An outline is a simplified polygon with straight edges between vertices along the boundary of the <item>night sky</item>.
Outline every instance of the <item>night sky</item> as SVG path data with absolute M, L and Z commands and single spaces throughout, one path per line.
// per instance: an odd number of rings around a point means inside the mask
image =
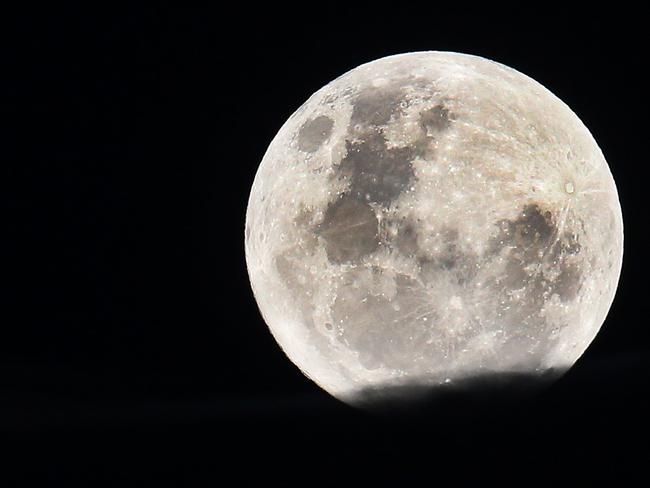
M 328 3 L 262 10 L 252 3 L 226 8 L 214 4 L 206 9 L 137 8 L 105 10 L 58 7 L 4 17 L 1 84 L 2 316 L 0 331 L 0 440 L 13 453 L 0 461 L 3 486 L 65 486 L 72 480 L 90 486 L 397 486 L 476 485 L 490 481 L 521 486 L 632 479 L 650 463 L 649 430 L 650 347 L 648 286 L 647 121 L 646 33 L 638 12 L 595 10 L 584 17 L 543 5 L 496 14 L 462 7 L 451 13 L 394 3 L 394 11 Z M 336 401 L 307 379 L 283 354 L 260 317 L 247 278 L 243 243 L 246 203 L 255 172 L 271 139 L 294 110 L 321 86 L 360 64 L 387 55 L 420 50 L 449 50 L 478 55 L 506 64 L 536 79 L 569 105 L 591 131 L 605 155 L 619 189 L 625 228 L 624 266 L 616 299 L 598 336 L 578 363 L 555 385 L 529 400 L 490 395 L 450 398 L 416 415 L 369 415 Z

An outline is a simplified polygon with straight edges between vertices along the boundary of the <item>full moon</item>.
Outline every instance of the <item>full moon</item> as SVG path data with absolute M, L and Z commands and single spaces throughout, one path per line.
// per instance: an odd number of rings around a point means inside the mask
M 434 393 L 475 378 L 519 374 L 532 378 L 561 375 L 581 356 L 602 326 L 614 297 L 622 265 L 623 225 L 617 190 L 607 163 L 592 135 L 571 109 L 542 85 L 510 67 L 476 56 L 448 52 L 417 52 L 386 57 L 354 68 L 317 91 L 286 121 L 268 147 L 253 182 L 246 214 L 245 246 L 248 271 L 256 301 L 269 329 L 290 360 L 320 387 L 346 403 L 362 407 L 416 387 Z

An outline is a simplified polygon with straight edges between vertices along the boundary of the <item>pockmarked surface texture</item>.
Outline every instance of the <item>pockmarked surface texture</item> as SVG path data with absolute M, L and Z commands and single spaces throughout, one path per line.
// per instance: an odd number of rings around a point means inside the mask
M 291 116 L 270 144 L 253 183 L 246 216 L 246 259 L 254 294 L 265 321 L 288 357 L 309 377 L 327 391 L 350 404 L 363 403 L 369 390 L 375 396 L 411 385 L 436 388 L 485 374 L 563 372 L 580 357 L 603 324 L 616 290 L 622 263 L 623 223 L 615 184 L 599 146 L 577 116 L 561 101 L 536 81 L 506 66 L 475 56 L 442 52 L 421 52 L 387 57 L 358 67 L 320 89 Z

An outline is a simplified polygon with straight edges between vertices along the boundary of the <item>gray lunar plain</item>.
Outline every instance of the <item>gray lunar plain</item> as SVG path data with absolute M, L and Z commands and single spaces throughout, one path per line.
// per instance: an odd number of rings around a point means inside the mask
M 395 387 L 418 385 L 434 389 L 475 376 L 506 373 L 544 374 L 565 371 L 581 356 L 602 326 L 615 294 L 622 263 L 623 225 L 616 187 L 603 154 L 585 126 L 566 105 L 540 84 L 511 68 L 479 57 L 447 52 L 420 52 L 387 57 L 358 67 L 321 88 L 290 117 L 272 141 L 258 169 L 249 198 L 245 235 L 247 264 L 252 287 L 262 315 L 282 349 L 304 373 L 333 396 L 352 404 L 362 403 L 368 391 L 380 395 Z

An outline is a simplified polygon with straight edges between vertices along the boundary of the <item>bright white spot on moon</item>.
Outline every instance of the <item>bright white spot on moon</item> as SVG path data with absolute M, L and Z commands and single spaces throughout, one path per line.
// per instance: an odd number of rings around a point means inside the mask
M 441 52 L 421 52 L 387 57 L 361 66 L 341 76 L 314 94 L 289 118 L 272 141 L 257 172 L 250 195 L 246 221 L 246 257 L 251 284 L 262 315 L 282 349 L 304 373 L 331 394 L 354 405 L 413 385 L 433 390 L 477 376 L 519 373 L 537 376 L 565 371 L 580 357 L 602 326 L 614 297 L 622 264 L 623 224 L 615 183 L 601 151 L 586 127 L 566 105 L 536 81 L 506 66 L 475 56 Z

